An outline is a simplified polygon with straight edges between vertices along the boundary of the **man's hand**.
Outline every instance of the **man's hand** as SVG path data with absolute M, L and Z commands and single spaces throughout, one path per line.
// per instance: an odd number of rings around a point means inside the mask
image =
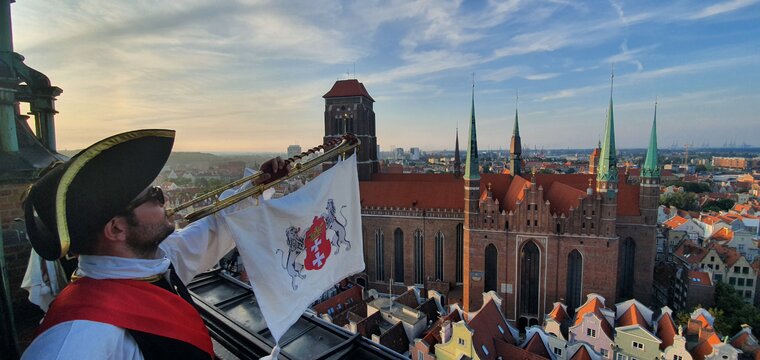
M 263 183 L 267 183 L 282 177 L 288 174 L 289 168 L 289 164 L 284 160 L 279 157 L 276 157 L 265 162 L 261 165 L 260 170 L 263 174 L 254 181 L 255 185 L 258 185 Z

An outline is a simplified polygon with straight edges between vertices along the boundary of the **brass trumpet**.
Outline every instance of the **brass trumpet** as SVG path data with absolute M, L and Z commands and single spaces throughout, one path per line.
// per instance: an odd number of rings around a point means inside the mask
M 340 137 L 329 141 L 322 145 L 317 146 L 285 160 L 286 164 L 292 164 L 292 168 L 284 175 L 273 178 L 261 184 L 253 186 L 222 200 L 218 200 L 213 204 L 192 212 L 184 217 L 188 222 L 193 222 L 204 217 L 215 213 L 240 201 L 249 197 L 261 195 L 266 190 L 285 180 L 301 174 L 312 168 L 340 155 L 345 157 L 346 153 L 358 147 L 361 142 L 352 134 L 345 134 Z M 260 171 L 225 185 L 165 211 L 168 218 L 180 211 L 198 203 L 219 195 L 224 191 L 249 182 L 253 182 L 264 174 Z M 302 162 L 303 158 L 320 152 L 324 151 L 315 157 Z

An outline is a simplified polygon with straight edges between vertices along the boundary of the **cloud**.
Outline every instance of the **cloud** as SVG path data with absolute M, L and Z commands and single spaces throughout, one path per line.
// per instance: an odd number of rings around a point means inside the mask
M 688 19 L 694 20 L 701 19 L 718 15 L 734 11 L 758 3 L 758 0 L 729 0 L 731 1 L 726 1 L 706 7 L 688 17 Z

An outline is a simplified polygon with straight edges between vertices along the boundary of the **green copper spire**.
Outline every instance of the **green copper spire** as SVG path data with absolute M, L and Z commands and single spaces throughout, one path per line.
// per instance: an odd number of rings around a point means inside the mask
M 597 182 L 611 182 L 616 183 L 618 180 L 617 164 L 615 140 L 613 104 L 612 93 L 612 79 L 614 79 L 614 74 L 611 77 L 611 87 L 609 108 L 607 116 L 606 127 L 600 155 L 597 173 Z
M 660 175 L 658 163 L 657 141 L 656 126 L 656 116 L 657 102 L 655 102 L 655 106 L 653 123 L 651 131 L 650 140 L 646 158 L 642 170 L 642 176 L 651 178 L 652 177 L 659 177 Z
M 469 180 L 480 180 L 479 169 L 479 164 L 477 144 L 474 102 L 474 83 L 473 81 L 472 93 L 471 116 L 469 143 L 467 151 L 467 155 L 465 169 L 463 178 Z

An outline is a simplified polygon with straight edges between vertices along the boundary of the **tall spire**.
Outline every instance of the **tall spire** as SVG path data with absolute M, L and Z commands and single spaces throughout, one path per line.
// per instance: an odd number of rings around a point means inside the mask
M 612 90 L 613 88 L 614 72 L 611 76 L 611 83 L 609 109 L 607 115 L 605 133 L 602 144 L 600 157 L 597 172 L 597 182 L 605 182 L 613 184 L 613 188 L 618 181 L 617 164 L 614 130 L 614 118 Z M 606 188 L 602 191 L 606 191 Z
M 649 145 L 646 158 L 642 170 L 642 177 L 659 177 L 660 175 L 658 163 L 657 141 L 656 126 L 656 119 L 657 101 L 655 101 L 654 116 L 651 132 Z
M 461 175 L 461 163 L 459 146 L 458 131 L 458 127 L 457 125 L 456 132 L 455 144 L 454 165 L 454 174 L 458 176 Z
M 516 99 L 515 118 L 514 123 L 513 134 L 511 139 L 510 150 L 510 171 L 513 176 L 518 176 L 522 174 L 522 168 L 521 145 L 521 140 L 519 132 L 518 114 L 517 103 L 517 93 L 516 95 Z
M 474 79 L 473 77 L 472 92 L 471 117 L 469 139 L 466 162 L 465 166 L 464 179 L 475 180 L 480 179 L 479 170 L 479 164 L 477 144 L 475 115 L 474 102 Z

